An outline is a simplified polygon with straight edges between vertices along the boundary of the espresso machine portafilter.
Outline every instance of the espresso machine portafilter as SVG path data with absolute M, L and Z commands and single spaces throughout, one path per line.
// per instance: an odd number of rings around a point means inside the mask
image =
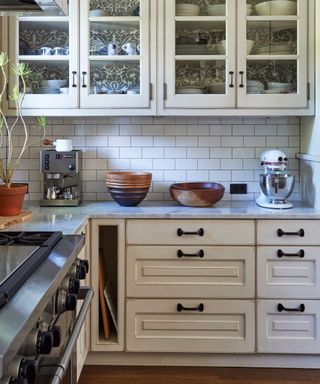
M 54 150 L 42 150 L 40 153 L 40 170 L 43 174 L 43 197 L 40 201 L 40 206 L 79 206 L 81 199 L 80 169 L 81 153 L 79 150 L 74 150 L 67 152 L 58 152 Z

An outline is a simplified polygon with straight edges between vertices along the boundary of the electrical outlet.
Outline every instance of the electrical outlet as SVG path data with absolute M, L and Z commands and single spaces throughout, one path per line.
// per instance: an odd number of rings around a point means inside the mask
M 247 184 L 243 183 L 239 184 L 230 184 L 230 194 L 247 194 Z

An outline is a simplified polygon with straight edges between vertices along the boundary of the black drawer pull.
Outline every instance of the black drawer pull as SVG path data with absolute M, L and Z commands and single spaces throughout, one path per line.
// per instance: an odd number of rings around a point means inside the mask
M 282 237 L 284 235 L 293 236 L 297 236 L 304 237 L 305 233 L 304 229 L 300 229 L 296 232 L 286 232 L 281 229 L 278 229 L 277 232 L 278 237 Z
M 87 72 L 83 71 L 82 74 L 82 87 L 84 88 L 88 87 L 87 86 L 85 82 L 85 77 L 87 74 Z
M 204 252 L 203 250 L 199 250 L 197 253 L 193 254 L 187 254 L 183 252 L 183 251 L 179 249 L 177 252 L 177 256 L 180 258 L 185 257 L 196 257 L 203 258 L 204 256 Z
M 229 86 L 230 88 L 234 88 L 234 72 L 232 71 L 229 72 L 230 78 L 230 82 Z
M 300 304 L 298 308 L 288 308 L 284 307 L 280 302 L 277 307 L 278 311 L 280 312 L 284 311 L 291 312 L 304 312 L 305 310 L 305 306 L 304 304 Z
M 201 237 L 205 236 L 204 235 L 204 230 L 205 229 L 201 228 L 197 231 L 193 232 L 187 232 L 183 230 L 180 228 L 178 228 L 177 233 L 178 236 L 181 237 L 184 235 L 197 235 Z
M 76 77 L 77 73 L 76 71 L 72 71 L 72 76 L 73 78 L 72 83 L 72 87 L 77 87 L 76 81 Z
M 244 72 L 242 71 L 239 72 L 240 78 L 240 84 L 239 86 L 240 88 L 244 88 Z
M 279 258 L 284 257 L 282 256 L 289 257 L 297 257 L 304 258 L 305 254 L 305 252 L 302 248 L 299 252 L 295 253 L 286 253 L 284 252 L 280 249 L 278 249 L 277 254 Z
M 185 311 L 194 311 L 203 312 L 204 310 L 204 305 L 205 304 L 201 303 L 196 307 L 191 307 L 193 308 L 188 307 L 184 307 L 183 304 L 179 303 L 177 305 L 177 310 L 178 312 Z

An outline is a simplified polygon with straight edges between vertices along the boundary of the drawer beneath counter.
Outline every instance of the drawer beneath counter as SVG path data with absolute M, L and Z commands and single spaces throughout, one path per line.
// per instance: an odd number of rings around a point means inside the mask
M 320 220 L 257 220 L 257 244 L 260 245 L 320 245 Z
M 309 300 L 289 300 L 280 299 L 276 300 L 257 300 L 257 352 L 262 353 L 281 353 L 304 354 L 320 354 L 320 336 L 319 332 L 320 326 L 320 308 L 319 301 Z
M 178 352 L 231 353 L 253 353 L 255 348 L 255 306 L 253 300 L 180 300 L 127 300 L 127 307 L 126 331 L 127 339 L 126 349 L 130 352 Z
M 205 246 L 201 247 L 189 246 L 127 246 L 127 297 L 164 298 L 172 298 L 176 297 L 193 298 L 254 298 L 255 294 L 255 248 L 242 246 L 236 247 L 211 247 Z
M 255 225 L 254 220 L 177 220 L 127 220 L 127 244 L 148 245 L 254 245 L 255 241 Z
M 266 247 L 257 247 L 257 296 L 260 298 L 281 298 L 294 299 L 298 298 L 311 299 L 320 298 L 320 262 L 319 257 L 320 247 L 299 246 L 287 247 L 264 246 Z

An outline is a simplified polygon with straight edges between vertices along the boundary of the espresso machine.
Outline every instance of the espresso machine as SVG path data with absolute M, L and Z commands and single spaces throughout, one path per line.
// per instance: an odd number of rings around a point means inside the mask
M 287 170 L 288 160 L 285 154 L 281 151 L 275 149 L 263 152 L 261 156 L 261 164 L 264 168 L 264 174 L 260 174 L 260 182 L 261 194 L 256 200 L 257 205 L 265 208 L 278 209 L 285 209 L 292 208 L 293 204 L 286 200 L 291 194 L 293 190 L 295 181 L 295 176 L 288 173 Z
M 43 180 L 44 186 L 43 193 L 43 197 L 40 201 L 40 206 L 79 206 L 81 199 L 80 168 L 80 150 L 74 150 L 67 152 L 58 152 L 54 150 L 42 150 L 40 153 L 40 170 L 43 174 L 44 178 Z

